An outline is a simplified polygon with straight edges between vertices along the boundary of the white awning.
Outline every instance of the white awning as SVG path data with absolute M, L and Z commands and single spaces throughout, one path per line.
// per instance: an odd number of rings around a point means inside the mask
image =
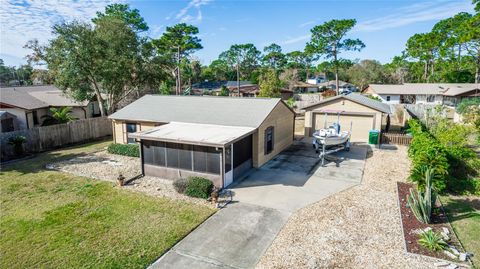
M 223 146 L 236 141 L 254 132 L 256 128 L 216 125 L 202 124 L 188 123 L 173 122 L 163 125 L 144 131 L 128 134 L 129 138 L 134 138 L 142 140 L 151 140 L 168 142 L 186 144 L 213 146 Z

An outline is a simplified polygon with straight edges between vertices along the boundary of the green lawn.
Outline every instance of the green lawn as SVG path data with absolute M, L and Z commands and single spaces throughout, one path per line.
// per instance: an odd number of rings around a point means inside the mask
M 34 158 L 2 167 L 0 174 L 1 208 L 0 231 L 0 268 L 143 268 L 147 266 L 213 213 L 213 209 L 184 202 L 152 197 L 120 189 L 110 183 L 73 176 L 69 174 L 45 170 L 45 164 L 55 160 L 77 156 L 103 148 L 111 141 L 94 143 L 77 147 L 42 154 Z
M 476 196 L 449 196 L 447 197 L 441 197 L 441 200 L 444 205 L 447 214 L 452 225 L 462 244 L 468 252 L 474 253 L 473 261 L 476 267 L 479 268 L 480 264 L 480 197 Z

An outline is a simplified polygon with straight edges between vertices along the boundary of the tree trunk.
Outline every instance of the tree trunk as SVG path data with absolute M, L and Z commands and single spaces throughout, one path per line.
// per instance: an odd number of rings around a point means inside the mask
M 480 48 L 477 53 L 477 59 L 476 70 L 475 79 L 475 83 L 480 83 Z
M 334 59 L 335 71 L 335 75 L 336 95 L 339 95 L 339 87 L 338 70 L 338 66 L 337 55 L 336 46 L 334 46 L 333 51 Z
M 107 116 L 104 105 L 104 101 L 101 95 L 101 93 L 95 80 L 93 78 L 92 80 L 94 88 L 94 91 L 97 98 L 98 104 L 99 102 L 99 107 L 101 114 L 102 117 Z

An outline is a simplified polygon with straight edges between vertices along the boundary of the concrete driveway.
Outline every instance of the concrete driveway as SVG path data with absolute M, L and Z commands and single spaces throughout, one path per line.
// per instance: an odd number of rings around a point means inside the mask
M 367 146 L 352 146 L 349 152 L 339 152 L 333 155 L 346 158 L 337 165 L 333 162 L 327 163 L 324 167 L 320 167 L 320 160 L 309 143 L 297 142 L 259 169 L 251 173 L 232 189 L 235 193 L 235 200 L 244 203 L 253 204 L 288 212 L 292 212 L 340 191 L 361 183 L 367 150 Z
M 338 152 L 337 157 L 347 157 L 336 167 L 335 163 L 329 163 L 324 167 L 320 167 L 320 161 L 309 143 L 297 142 L 259 169 L 253 171 L 232 189 L 235 193 L 234 202 L 211 217 L 196 229 L 153 264 L 149 268 L 204 268 L 208 269 L 221 268 L 250 268 L 254 267 L 293 212 L 298 209 L 357 184 L 361 182 L 367 150 L 366 146 L 353 146 L 350 152 Z

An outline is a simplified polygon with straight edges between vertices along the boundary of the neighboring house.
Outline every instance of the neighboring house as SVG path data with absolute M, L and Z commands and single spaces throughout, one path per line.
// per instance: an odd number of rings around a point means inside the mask
M 230 96 L 238 96 L 238 88 L 237 81 L 204 81 L 206 82 L 197 83 L 192 85 L 192 95 L 220 95 L 221 90 L 223 86 L 227 87 Z M 259 86 L 248 81 L 239 81 L 240 95 L 242 97 L 257 97 L 259 90 Z
M 398 85 L 376 84 L 370 84 L 362 93 L 378 97 L 385 103 L 390 104 L 444 104 L 450 106 L 456 106 L 463 98 L 480 97 L 480 85 L 472 83 L 461 83 L 457 84 L 449 83 L 407 83 Z
M 357 87 L 350 83 L 340 80 L 339 81 L 339 93 L 354 92 L 358 91 Z M 330 90 L 336 90 L 336 82 L 335 80 L 332 80 L 328 81 L 321 83 L 318 84 L 319 87 L 322 88 Z
M 312 78 L 308 78 L 306 82 L 309 84 L 312 84 L 317 85 L 323 83 L 323 82 L 327 82 L 328 80 L 324 74 L 320 74 L 322 75 L 318 75 Z
M 312 136 L 314 131 L 331 125 L 337 121 L 338 112 L 340 112 L 340 124 L 342 130 L 350 130 L 352 127 L 351 142 L 368 142 L 369 130 L 383 130 L 388 129 L 389 122 L 390 106 L 359 94 L 354 93 L 347 95 L 339 95 L 319 102 L 304 108 L 305 112 L 305 136 Z
M 15 115 L 16 119 L 14 121 L 18 129 L 28 129 L 42 125 L 45 115 L 49 115 L 51 108 L 68 107 L 72 107 L 72 113 L 75 118 L 82 119 L 99 116 L 100 114 L 98 102 L 77 102 L 67 96 L 60 90 L 54 86 L 49 85 L 47 86 L 25 86 L 0 88 L 0 110 Z
M 218 187 L 226 187 L 252 167 L 260 167 L 290 145 L 294 137 L 294 113 L 280 98 L 238 98 L 199 96 L 175 96 L 146 95 L 108 117 L 113 120 L 113 138 L 115 143 L 140 143 L 141 151 L 142 174 L 172 179 L 191 176 L 200 176 L 208 178 Z
M 315 84 L 307 83 L 299 81 L 297 82 L 295 82 L 291 87 L 294 93 L 298 94 L 307 93 L 315 93 L 319 92 L 319 86 Z

